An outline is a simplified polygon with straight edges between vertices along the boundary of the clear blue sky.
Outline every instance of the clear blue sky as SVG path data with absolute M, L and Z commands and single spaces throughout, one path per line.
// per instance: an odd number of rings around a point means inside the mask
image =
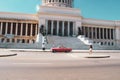
M 79 8 L 81 10 L 82 16 L 84 16 L 86 18 L 104 19 L 107 20 L 120 20 L 120 0 L 74 0 L 75 2 L 74 1 L 74 6 L 75 8 Z M 37 5 L 41 4 L 41 0 L 0 0 L 0 12 L 13 12 L 28 13 L 36 13 L 36 5 Z

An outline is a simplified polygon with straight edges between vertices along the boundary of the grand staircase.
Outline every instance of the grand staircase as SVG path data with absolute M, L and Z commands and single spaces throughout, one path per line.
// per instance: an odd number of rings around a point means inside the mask
M 89 49 L 89 46 L 85 44 L 76 37 L 67 37 L 53 36 L 48 36 L 47 38 L 48 42 L 47 46 L 48 48 L 52 47 L 56 47 L 60 45 L 62 45 L 66 47 L 69 47 L 75 49 L 81 50 L 85 49 Z
M 92 40 L 88 38 L 83 35 L 79 35 L 78 38 L 79 39 L 85 44 L 88 45 L 93 45 L 93 49 L 96 50 L 119 50 L 120 48 L 115 45 L 111 46 L 112 45 L 102 45 L 98 43 L 93 43 L 93 40 Z
M 51 36 L 49 34 L 46 38 L 47 40 L 46 48 L 49 49 L 53 47 L 56 47 L 62 45 L 66 47 L 69 47 L 73 49 L 82 50 L 87 50 L 89 49 L 89 45 L 93 45 L 93 49 L 96 50 L 113 50 L 117 49 L 119 50 L 120 48 L 116 47 L 118 46 L 113 46 L 101 45 L 97 43 L 93 43 L 93 41 L 88 38 L 87 39 L 84 35 L 80 35 L 77 37 L 69 37 L 55 36 Z M 0 47 L 3 48 L 11 48 L 26 49 L 41 49 L 42 47 L 42 35 L 38 35 L 39 37 L 38 42 L 33 44 L 33 43 L 28 44 L 26 43 L 0 43 Z

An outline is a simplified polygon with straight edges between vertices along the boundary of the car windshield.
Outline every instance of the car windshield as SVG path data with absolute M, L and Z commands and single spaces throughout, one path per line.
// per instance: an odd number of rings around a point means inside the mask
M 66 48 L 63 46 L 58 46 L 58 48 Z

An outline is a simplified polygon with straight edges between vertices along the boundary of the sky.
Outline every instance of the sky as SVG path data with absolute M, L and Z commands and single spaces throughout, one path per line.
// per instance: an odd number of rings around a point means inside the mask
M 74 0 L 74 8 L 76 8 L 80 9 L 81 13 L 82 16 L 86 18 L 102 19 L 107 20 L 120 20 L 120 0 Z M 42 0 L 0 0 L 0 12 L 11 12 L 24 13 L 28 13 L 33 14 L 37 12 L 37 8 L 36 10 L 37 5 L 40 5 Z

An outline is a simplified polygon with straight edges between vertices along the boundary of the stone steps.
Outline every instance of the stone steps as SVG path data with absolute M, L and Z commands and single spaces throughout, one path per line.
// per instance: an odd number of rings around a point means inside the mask
M 77 37 L 68 37 L 54 36 L 47 36 L 48 45 L 47 43 L 46 48 L 49 49 L 52 47 L 56 47 L 62 45 L 66 47 L 68 47 L 79 50 L 88 50 L 89 48 L 89 43 L 88 45 L 89 39 L 85 38 L 86 39 L 81 40 Z M 31 42 L 31 44 L 19 43 L 0 43 L 0 48 L 9 48 L 24 49 L 41 49 L 42 47 L 42 38 L 41 40 L 42 36 L 43 35 L 39 35 L 39 39 L 37 43 L 32 44 Z M 119 50 L 120 48 L 119 48 L 116 46 L 108 46 L 102 45 L 102 46 L 96 43 L 93 43 L 95 44 L 91 44 L 93 45 L 93 49 L 96 50 Z M 87 43 L 85 43 L 86 40 Z

